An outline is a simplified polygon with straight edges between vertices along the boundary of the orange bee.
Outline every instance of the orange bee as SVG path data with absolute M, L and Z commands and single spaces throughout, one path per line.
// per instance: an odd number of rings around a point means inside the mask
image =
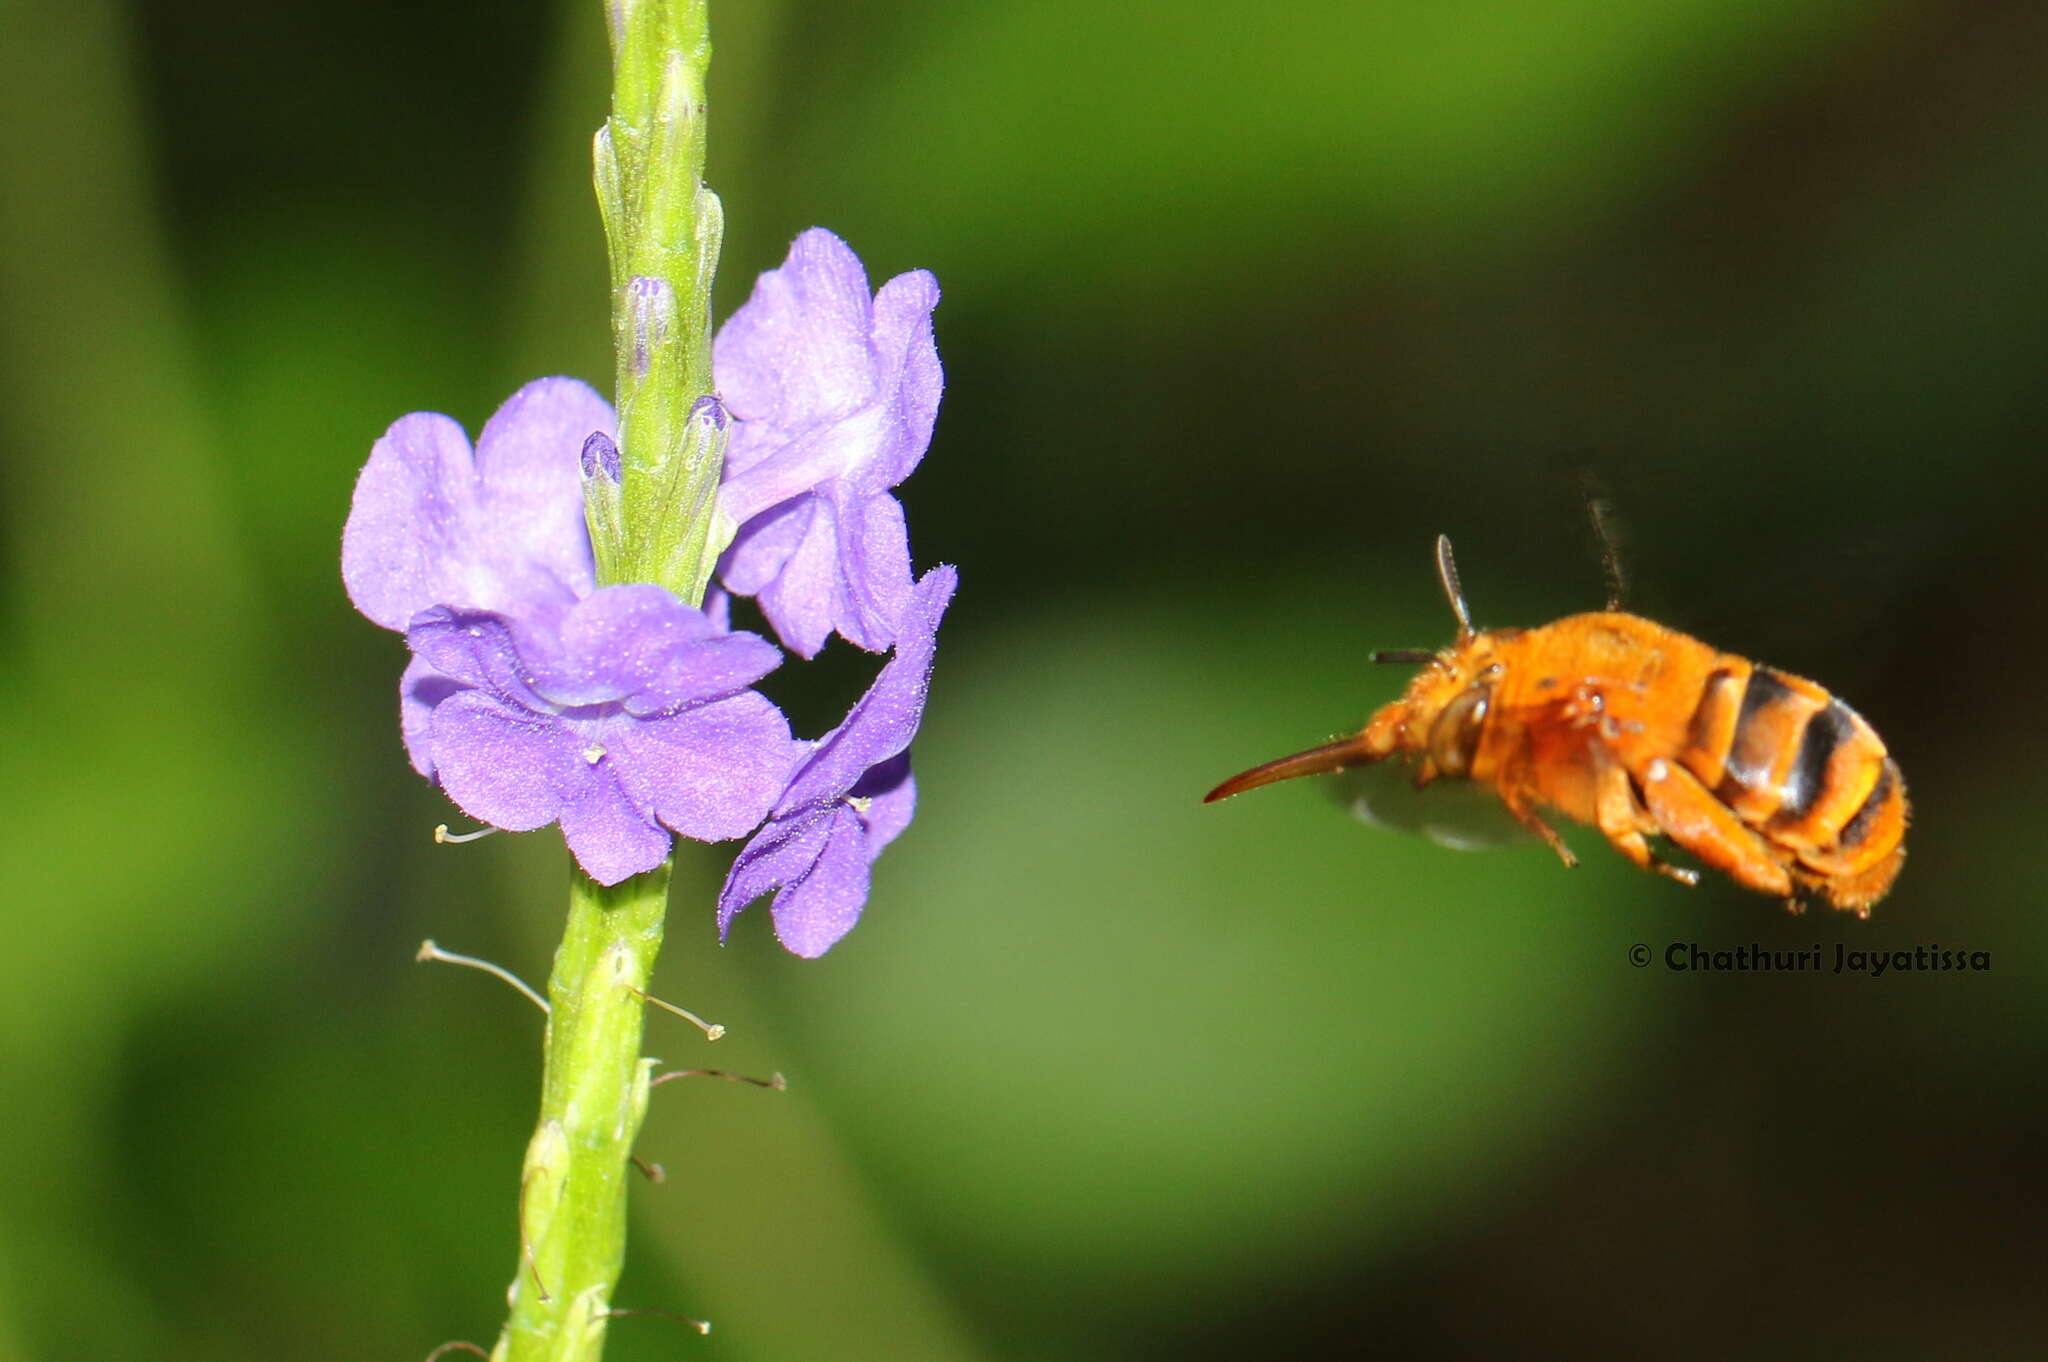
M 1615 608 L 1568 617 L 1537 629 L 1473 629 L 1447 536 L 1436 544 L 1439 579 L 1459 626 L 1455 643 L 1441 652 L 1376 652 L 1373 660 L 1425 664 L 1400 699 L 1380 708 L 1357 735 L 1257 766 L 1220 784 L 1205 797 L 1210 803 L 1268 783 L 1401 757 L 1414 767 L 1417 787 L 1444 777 L 1490 784 L 1516 822 L 1543 838 L 1569 868 L 1576 859 L 1538 808 L 1593 825 L 1634 864 L 1692 885 L 1698 872 L 1664 863 L 1652 853 L 1646 836 L 1660 834 L 1749 889 L 1782 897 L 1796 913 L 1806 893 L 1864 917 L 1889 890 L 1902 866 L 1908 810 L 1901 772 L 1868 722 L 1817 684 L 1716 650 L 1686 635 Z

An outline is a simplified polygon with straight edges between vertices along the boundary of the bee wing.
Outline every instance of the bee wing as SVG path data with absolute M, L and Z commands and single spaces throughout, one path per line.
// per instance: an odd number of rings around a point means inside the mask
M 1803 676 L 1824 676 L 1830 689 L 1851 699 L 1876 692 L 1890 683 L 1888 670 L 1899 656 L 1898 618 L 1912 591 L 1934 571 L 1927 522 L 1873 522 L 1852 517 L 1838 525 L 1825 517 L 1773 539 L 1760 530 L 1755 535 L 1769 542 L 1770 572 L 1714 572 L 1704 579 L 1677 579 L 1668 567 L 1659 573 L 1645 565 L 1643 588 L 1625 606 L 1727 651 Z M 1753 548 L 1725 546 L 1723 561 L 1746 561 Z M 1797 583 L 1796 596 L 1788 596 L 1787 583 Z
M 1511 816 L 1491 789 L 1465 780 L 1440 780 L 1419 789 L 1413 785 L 1411 773 L 1397 761 L 1377 765 L 1349 768 L 1331 778 L 1339 798 L 1358 819 L 1372 825 L 1421 836 L 1438 845 L 1462 851 L 1498 848 L 1529 840 L 1530 834 Z

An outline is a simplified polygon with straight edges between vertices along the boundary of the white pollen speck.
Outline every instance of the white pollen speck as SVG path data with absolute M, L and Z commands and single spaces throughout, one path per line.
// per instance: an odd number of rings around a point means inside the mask
M 1661 758 L 1656 758 L 1649 763 L 1646 773 L 1648 779 L 1653 782 L 1661 782 L 1668 778 L 1669 772 L 1667 763 Z
M 606 755 L 606 750 L 601 746 L 593 744 L 582 751 L 582 755 L 588 764 L 595 765 Z
M 468 628 L 467 632 L 471 637 L 478 638 L 482 638 L 482 630 L 478 627 L 472 626 Z

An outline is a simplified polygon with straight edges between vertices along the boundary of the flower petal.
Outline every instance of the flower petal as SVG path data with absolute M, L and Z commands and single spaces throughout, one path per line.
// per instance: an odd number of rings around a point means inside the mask
M 474 455 L 460 426 L 445 416 L 417 412 L 394 423 L 374 448 L 357 484 L 343 543 L 343 573 L 351 598 L 365 615 L 385 627 L 403 631 L 417 612 L 437 604 L 513 613 L 536 607 L 565 608 L 594 584 L 591 552 L 584 522 L 580 462 L 582 443 L 594 430 L 612 430 L 611 410 L 589 387 L 570 379 L 546 379 L 524 386 L 490 418 Z
M 787 949 L 804 958 L 818 958 L 857 924 L 868 896 L 873 854 L 880 849 L 872 847 L 864 826 L 851 810 L 841 806 L 827 816 L 824 843 L 806 876 L 785 885 L 775 898 L 771 910 L 777 937 Z
M 843 803 L 807 807 L 771 820 L 736 858 L 719 898 L 718 917 L 721 940 L 728 934 L 732 920 L 748 905 L 771 891 L 778 891 L 772 909 L 777 936 L 790 951 L 810 959 L 824 953 L 857 923 L 869 892 L 871 864 L 908 824 L 917 798 L 906 756 L 898 756 L 871 773 L 858 787 L 865 807 Z
M 862 499 L 835 512 L 843 604 L 834 623 L 843 637 L 865 651 L 880 653 L 894 645 L 898 626 L 914 587 L 904 514 L 898 500 L 885 493 Z
M 785 441 L 776 434 L 844 416 L 868 401 L 873 390 L 873 363 L 869 342 L 871 303 L 864 267 L 850 248 L 831 232 L 815 227 L 796 238 L 782 267 L 761 274 L 749 299 L 721 328 L 714 342 L 714 370 L 722 400 L 741 421 L 761 423 L 736 432 L 728 455 L 730 472 L 742 472 L 754 458 Z
M 465 690 L 447 697 L 435 708 L 432 721 L 432 760 L 444 791 L 470 816 L 503 830 L 524 831 L 544 826 L 560 817 L 567 797 L 587 778 L 562 729 L 550 720 L 506 704 L 479 690 Z
M 530 564 L 554 576 L 575 596 L 587 595 L 596 583 L 584 512 L 581 455 L 586 440 L 595 432 L 613 438 L 617 429 L 611 405 L 587 384 L 571 378 L 555 377 L 533 381 L 520 388 L 493 414 L 478 437 L 475 461 L 481 504 L 488 513 L 490 542 L 499 554 Z
M 632 722 L 612 740 L 611 760 L 622 787 L 637 806 L 651 810 L 668 828 L 697 841 L 717 841 L 743 836 L 760 823 L 781 794 L 792 767 L 804 749 L 791 739 L 787 721 L 775 705 L 757 693 L 749 691 L 669 717 Z
M 862 472 L 901 428 L 888 407 L 879 404 L 867 406 L 840 419 L 791 432 L 784 442 L 770 449 L 741 472 L 726 464 L 718 494 L 720 510 L 741 525 L 795 498 L 817 490 L 843 486 L 867 488 L 873 480 Z M 870 490 L 888 490 L 886 484 Z
M 357 482 L 343 539 L 342 570 L 348 592 L 357 609 L 380 626 L 402 631 L 417 611 L 450 599 L 448 562 L 472 552 L 467 537 L 474 514 L 475 489 L 468 437 L 451 418 L 432 413 L 416 413 L 400 418 L 374 446 Z
M 774 819 L 761 829 L 736 857 L 719 897 L 717 918 L 721 941 L 725 938 L 736 915 L 753 901 L 808 874 L 821 854 L 830 831 L 829 810 L 804 810 L 791 817 Z
M 495 613 L 436 606 L 418 613 L 406 635 L 414 656 L 438 672 L 464 684 L 479 687 L 516 708 L 529 711 L 543 710 L 546 703 L 533 693 L 528 678 L 537 657 L 546 651 L 545 630 L 523 628 L 507 617 Z
M 956 569 L 942 564 L 928 572 L 915 588 L 900 625 L 895 656 L 882 669 L 871 689 L 857 702 L 841 725 L 819 742 L 815 753 L 793 780 L 778 809 L 786 812 L 807 804 L 823 804 L 843 797 L 874 767 L 907 750 L 921 720 L 933 663 L 937 629 L 957 584 Z
M 916 784 L 911 772 L 909 755 L 907 751 L 870 769 L 847 795 L 867 830 L 871 860 L 902 833 L 913 819 L 916 806 Z
M 400 688 L 402 738 L 413 768 L 431 781 L 436 778 L 432 754 L 432 716 L 436 707 L 451 695 L 468 688 L 466 684 L 435 670 L 423 658 L 413 657 L 401 677 Z
M 816 506 L 815 497 L 801 497 L 756 516 L 742 526 L 721 559 L 718 574 L 726 590 L 735 595 L 756 596 L 773 582 L 803 539 Z
M 562 617 L 554 646 L 536 637 L 521 637 L 526 674 L 535 692 L 553 704 L 570 707 L 620 701 L 668 672 L 671 656 L 711 635 L 711 626 L 701 612 L 687 605 L 664 588 L 647 583 L 604 587 L 587 596 Z
M 882 371 L 880 387 L 889 394 L 898 428 L 895 437 L 862 473 L 878 491 L 904 482 L 921 460 L 930 442 L 943 387 L 943 375 L 933 334 L 932 313 L 940 298 L 937 280 L 928 271 L 916 270 L 893 278 L 878 291 L 873 304 L 873 342 Z
M 564 803 L 560 816 L 561 829 L 573 855 L 584 871 L 600 884 L 608 886 L 658 866 L 669 856 L 672 845 L 671 835 L 640 808 L 623 787 L 620 770 L 608 759 L 585 765 L 585 775 L 574 796 Z
M 755 634 L 740 631 L 673 648 L 654 678 L 624 700 L 627 711 L 641 718 L 687 706 L 738 694 L 781 665 L 782 655 L 774 646 Z
M 757 596 L 757 603 L 785 646 L 808 660 L 817 654 L 835 627 L 841 588 L 833 507 L 821 498 L 807 497 L 813 508 L 801 538 L 777 577 Z
M 707 585 L 701 610 L 710 623 L 715 634 L 724 634 L 732 632 L 731 619 L 731 593 L 719 585 L 714 579 Z

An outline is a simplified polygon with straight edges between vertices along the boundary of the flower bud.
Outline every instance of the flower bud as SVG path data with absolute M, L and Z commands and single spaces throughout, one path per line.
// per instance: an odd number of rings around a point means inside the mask
M 677 315 L 675 290 L 667 280 L 658 277 L 636 276 L 629 281 L 626 291 L 626 312 L 632 347 L 632 373 L 637 378 L 646 378 L 657 354 L 673 334 Z
M 595 561 L 601 574 L 618 562 L 625 549 L 621 455 L 614 440 L 602 430 L 589 434 L 582 447 L 580 461 L 583 483 L 584 512 Z

